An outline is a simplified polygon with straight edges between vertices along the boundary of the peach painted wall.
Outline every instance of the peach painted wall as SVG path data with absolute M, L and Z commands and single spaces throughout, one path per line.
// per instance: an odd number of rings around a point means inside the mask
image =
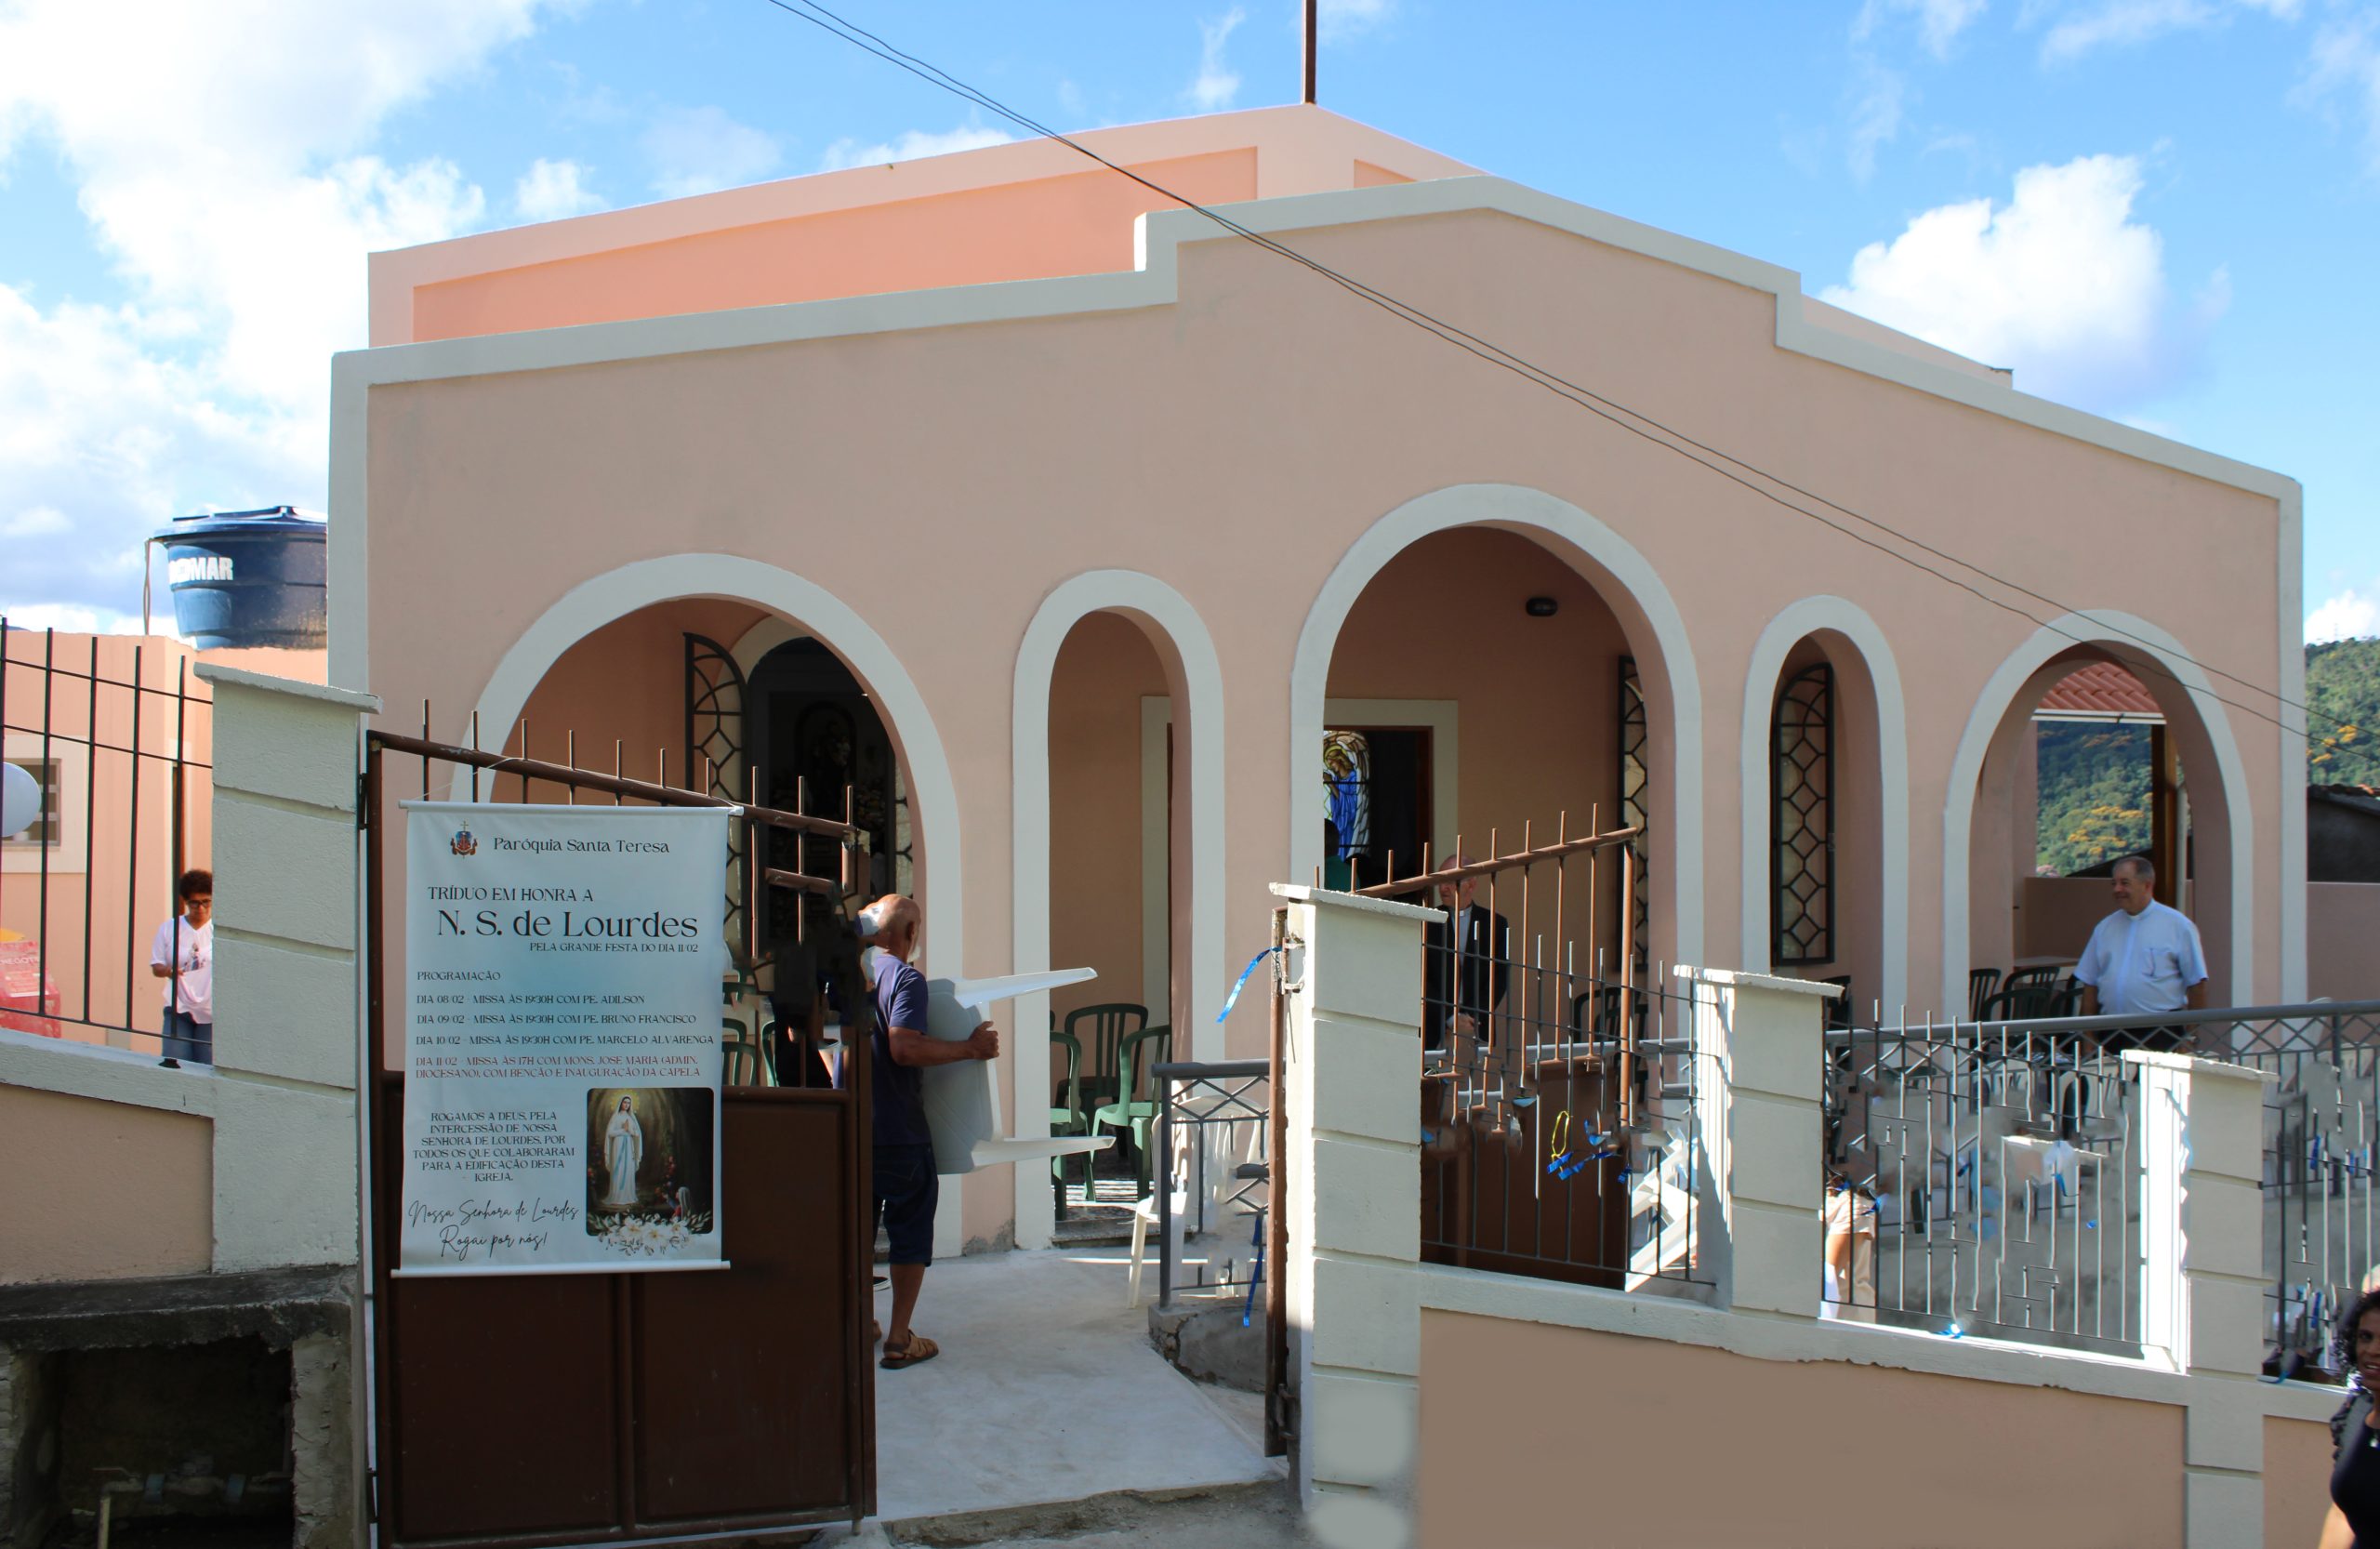
M 1488 1544 L 1824 1544 L 1829 1549 L 2170 1549 L 2183 1542 L 2183 1408 L 1831 1361 L 1765 1361 L 1710 1347 L 1424 1310 L 1421 1320 L 1417 1542 L 1426 1549 Z M 1987 1438 L 1980 1453 L 1949 1438 Z
M 1119 271 L 1134 266 L 1134 218 L 1175 202 L 1051 141 L 1027 141 L 893 165 L 862 166 L 373 256 L 373 345 L 938 287 Z M 1316 108 L 1289 107 L 1090 131 L 1075 139 L 1152 182 L 1205 205 L 1460 175 L 1470 167 Z
M 1097 968 L 1099 980 L 1052 993 L 1051 1005 L 1062 1027 L 1066 1012 L 1098 1001 L 1144 1001 L 1141 699 L 1169 692 L 1164 669 L 1140 627 L 1117 614 L 1089 615 L 1069 631 L 1055 664 L 1051 696 L 1051 964 Z M 1171 1013 L 1167 1004 L 1151 1004 L 1149 1020 L 1163 1023 Z
M 2380 1000 L 2380 883 L 2307 883 L 2307 948 L 2309 963 L 2308 995 L 2340 1000 Z
M 1332 569 L 1369 527 L 1419 496 L 1479 480 L 1537 489 L 1586 511 L 1643 553 L 1682 611 L 1701 690 L 1703 865 L 1655 905 L 1699 914 L 1708 961 L 1741 962 L 1738 735 L 1751 650 L 1765 622 L 1798 598 L 1836 592 L 1866 608 L 1893 644 L 1909 697 L 1911 1011 L 1939 979 L 1941 817 L 1951 759 L 1986 679 L 2033 627 L 1975 604 L 1684 461 L 1315 285 L 1312 275 L 1236 242 L 1196 242 L 1181 249 L 1178 299 L 1165 305 L 1040 320 L 881 333 L 374 387 L 360 413 L 368 448 L 335 472 L 369 493 L 368 524 L 335 511 L 361 537 L 372 593 L 365 684 L 396 708 L 436 699 L 439 736 L 455 735 L 508 648 L 574 586 L 649 558 L 711 552 L 778 565 L 831 592 L 885 639 L 916 685 L 952 769 L 959 834 L 922 840 L 963 844 L 969 973 L 1005 972 L 1011 949 L 1011 697 L 1020 642 L 1044 596 L 1069 576 L 1111 567 L 1157 576 L 1198 611 L 1216 647 L 1225 696 L 1224 960 L 1198 967 L 1227 978 L 1265 938 L 1270 883 L 1287 875 L 1290 782 L 1312 778 L 1312 750 L 1289 747 L 1288 673 L 1301 629 Z M 1555 363 L 1592 363 L 1601 387 L 1769 469 L 1999 571 L 2055 580 L 2069 602 L 2145 614 L 2202 659 L 2262 671 L 2280 634 L 2278 596 L 2235 581 L 2274 572 L 2277 502 L 1778 348 L 1775 298 L 1707 274 L 1496 212 L 1309 229 L 1302 250 Z M 2278 983 L 2279 747 L 2270 727 L 2234 718 L 2253 809 L 2260 983 Z M 1552 793 L 1474 783 L 1495 761 L 1466 754 L 1463 790 L 1487 823 Z M 1546 553 L 1526 591 L 1582 587 L 1566 559 Z M 1342 692 L 1421 691 L 1368 663 Z M 1592 676 L 1579 683 L 1579 727 L 1606 724 Z M 1517 735 L 1526 750 L 1574 732 L 1535 716 Z M 1234 1017 L 1230 1053 L 1261 1048 L 1262 1019 Z M 1600 760 L 1563 776 L 1583 800 Z M 1173 477 L 1187 458 L 1212 477 Z
M 414 337 L 442 338 L 601 321 L 1126 269 L 1132 265 L 1132 218 L 1165 202 L 1143 187 L 1102 169 L 1016 186 L 967 191 L 853 210 L 837 210 L 463 278 L 423 287 L 414 295 Z M 1247 150 L 1147 164 L 1133 170 L 1203 204 L 1234 203 L 1254 197 L 1256 152 Z
M 8 1185 L 0 1191 L 0 1283 L 205 1274 L 212 1264 L 212 1124 L 202 1118 L 0 1084 L 0 1133 L 8 1136 Z
M 2311 1549 L 2320 1542 L 2320 1529 L 2330 1503 L 2329 1487 L 2334 1460 L 2329 1428 L 2325 1423 L 2267 1416 L 2264 1420 L 2264 1542 L 2268 1549 Z
M 2079 959 L 2094 929 L 2114 907 L 2109 881 L 2104 878 L 2021 878 L 2016 939 L 2018 956 Z

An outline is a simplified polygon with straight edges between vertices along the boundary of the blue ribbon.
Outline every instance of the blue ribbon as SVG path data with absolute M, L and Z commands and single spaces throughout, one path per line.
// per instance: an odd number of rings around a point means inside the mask
M 1224 1022 L 1231 1013 L 1246 984 L 1256 969 L 1264 960 L 1282 948 L 1267 947 L 1251 959 L 1238 976 L 1216 1019 L 1217 1024 Z

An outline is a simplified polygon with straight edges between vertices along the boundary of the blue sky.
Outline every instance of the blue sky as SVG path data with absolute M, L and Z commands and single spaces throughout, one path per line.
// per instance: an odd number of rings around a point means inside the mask
M 2380 633 L 2380 0 L 1845 0 L 1839 4 L 1458 4 L 1453 0 L 1324 0 L 1323 104 L 1498 174 L 1799 270 L 1809 290 L 2017 373 L 2018 386 L 2298 477 L 2306 486 L 2306 598 L 2312 635 Z M 138 614 L 139 537 L 178 511 L 324 500 L 328 353 L 363 343 L 364 252 L 496 226 L 1002 138 L 1007 126 L 758 0 L 224 0 L 219 4 L 0 0 L 0 606 L 15 618 L 105 629 Z M 1044 122 L 1078 128 L 1295 99 L 1298 0 L 845 1 L 835 8 Z

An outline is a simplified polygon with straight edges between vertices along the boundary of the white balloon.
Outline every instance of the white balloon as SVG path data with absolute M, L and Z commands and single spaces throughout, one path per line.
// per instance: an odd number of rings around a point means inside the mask
M 13 838 L 33 824 L 40 812 L 41 791 L 39 783 L 30 772 L 13 763 L 0 766 L 0 838 Z

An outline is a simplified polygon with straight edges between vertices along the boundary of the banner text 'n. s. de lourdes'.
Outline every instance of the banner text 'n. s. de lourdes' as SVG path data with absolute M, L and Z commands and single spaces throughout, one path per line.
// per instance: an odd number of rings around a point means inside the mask
M 584 1272 L 717 1266 L 721 1263 L 719 1204 L 723 876 L 730 816 L 724 809 L 516 806 L 407 802 L 405 1138 L 399 1274 Z

